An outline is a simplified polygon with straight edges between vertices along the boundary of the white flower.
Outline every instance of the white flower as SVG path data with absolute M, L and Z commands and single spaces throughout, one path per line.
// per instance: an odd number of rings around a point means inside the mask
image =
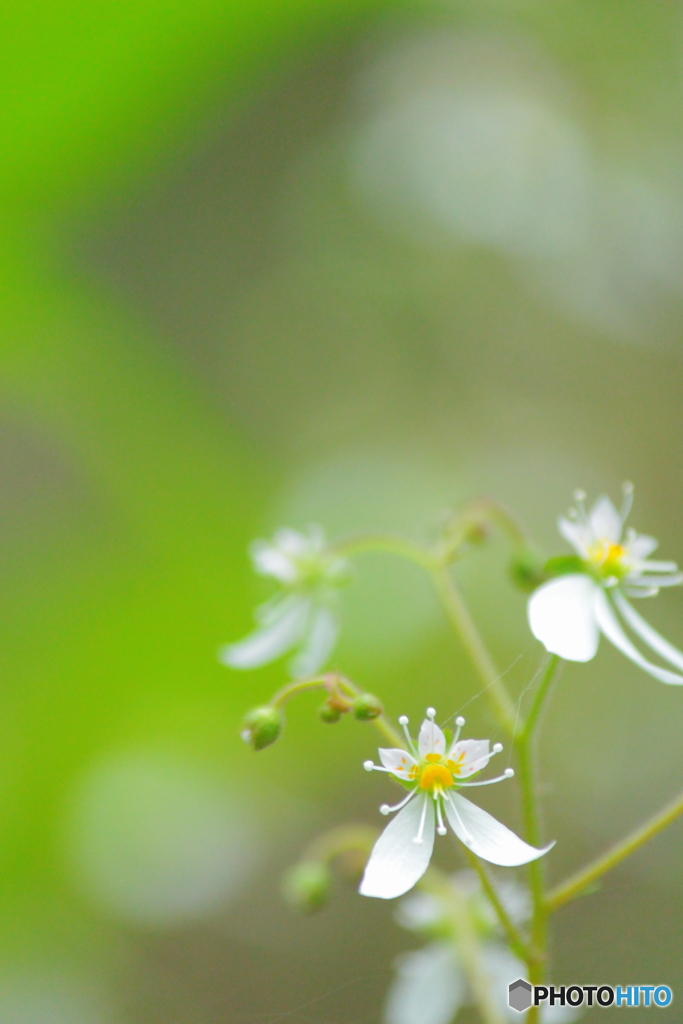
M 364 895 L 388 899 L 403 895 L 418 881 L 427 868 L 431 857 L 436 831 L 441 835 L 446 834 L 444 816 L 459 839 L 477 855 L 495 864 L 509 866 L 525 864 L 545 854 L 553 844 L 541 850 L 531 847 L 491 816 L 458 793 L 459 788 L 491 784 L 513 776 L 514 772 L 510 767 L 499 778 L 476 782 L 461 782 L 486 767 L 491 756 L 501 751 L 503 746 L 496 744 L 489 750 L 489 740 L 458 740 L 464 718 L 456 719 L 457 731 L 448 752 L 444 734 L 434 721 L 435 711 L 430 707 L 421 728 L 417 748 L 407 731 L 407 718 L 398 719 L 405 731 L 409 749 L 380 749 L 381 767 L 368 760 L 363 766 L 368 770 L 387 771 L 409 788 L 408 795 L 396 806 L 381 805 L 380 810 L 383 814 L 400 811 L 376 842 L 366 867 L 359 891 Z
M 625 632 L 619 618 L 648 646 L 666 662 L 683 672 L 683 654 L 657 633 L 635 610 L 627 599 L 654 596 L 661 587 L 681 584 L 683 577 L 675 562 L 650 560 L 648 556 L 658 547 L 655 539 L 623 528 L 632 503 L 632 485 L 625 485 L 624 504 L 620 513 L 604 495 L 597 500 L 589 514 L 584 509 L 582 491 L 575 494 L 579 508 L 570 511 L 570 518 L 559 518 L 559 531 L 576 551 L 576 556 L 563 559 L 569 571 L 542 585 L 529 599 L 528 616 L 531 630 L 550 652 L 572 661 L 589 661 L 597 651 L 600 633 L 632 661 L 651 675 L 665 683 L 683 684 L 683 676 L 652 663 L 644 657 Z
M 277 531 L 272 541 L 257 540 L 251 545 L 250 552 L 257 573 L 277 579 L 282 591 L 255 610 L 257 629 L 242 640 L 225 646 L 219 653 L 220 661 L 233 668 L 252 669 L 267 664 L 291 650 L 298 651 L 290 666 L 291 674 L 297 678 L 313 675 L 321 669 L 329 658 L 338 638 L 340 624 L 336 590 L 348 578 L 347 563 L 328 548 L 323 531 L 312 525 L 305 533 L 286 528 Z
M 415 891 L 399 902 L 395 915 L 397 922 L 409 930 L 436 939 L 420 950 L 400 955 L 395 962 L 396 974 L 388 990 L 384 1011 L 384 1024 L 450 1024 L 461 1008 L 473 1004 L 474 1000 L 459 954 L 455 921 L 449 917 L 448 908 L 432 893 Z M 498 920 L 483 892 L 479 881 L 472 871 L 460 871 L 448 880 L 465 902 L 473 925 L 479 935 L 483 970 L 489 979 L 489 989 L 504 1021 L 520 1021 L 520 1015 L 508 1006 L 508 985 L 526 974 L 526 966 L 501 944 Z M 496 884 L 499 897 L 508 914 L 516 924 L 522 924 L 528 919 L 530 907 L 526 891 L 512 879 L 502 878 Z M 558 1005 L 541 1007 L 541 1024 L 568 1024 L 579 1016 L 580 1011 Z
M 474 1000 L 455 943 L 436 940 L 421 949 L 400 955 L 395 962 L 396 975 L 388 990 L 383 1016 L 384 1024 L 450 1024 L 462 1007 L 474 1004 Z M 482 969 L 489 979 L 489 991 L 503 1019 L 512 1022 L 520 1022 L 520 1014 L 508 1006 L 508 985 L 519 978 L 526 976 L 526 966 L 507 949 L 497 942 L 484 942 L 482 946 Z M 545 1006 L 541 1008 L 541 1024 L 570 1024 L 579 1017 L 582 1011 L 568 1006 Z

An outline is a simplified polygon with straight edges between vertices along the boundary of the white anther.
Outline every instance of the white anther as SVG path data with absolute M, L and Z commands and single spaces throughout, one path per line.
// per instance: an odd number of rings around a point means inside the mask
M 423 843 L 423 839 L 420 837 L 418 836 L 414 838 L 413 841 L 416 844 L 421 844 Z
M 431 719 L 435 719 L 434 718 L 436 714 L 436 710 L 432 707 L 428 707 L 426 710 L 426 716 Z
M 581 502 L 585 500 L 586 496 L 586 492 L 580 489 L 576 489 L 573 495 L 575 500 Z
M 630 481 L 623 481 L 622 487 L 624 494 L 629 494 L 633 492 L 634 488 L 634 484 Z
M 492 751 L 496 754 L 502 752 L 504 746 L 500 743 L 495 743 L 493 746 Z
M 373 770 L 374 766 L 374 762 L 370 760 L 366 760 L 363 764 L 364 769 L 369 772 Z
M 458 716 L 455 720 L 455 722 L 456 726 L 460 727 L 460 728 L 465 725 L 465 721 L 464 717 L 460 716 Z
M 510 778 L 514 777 L 515 772 L 513 768 L 508 768 L 504 771 L 504 775 L 506 778 Z
M 407 716 L 404 715 L 399 717 L 398 721 L 401 726 L 406 726 L 409 724 L 409 720 Z
M 386 816 L 390 813 L 390 806 L 387 804 L 382 804 L 379 808 L 380 813 Z
M 445 826 L 441 826 L 437 828 L 437 830 L 438 834 L 442 836 L 447 834 L 447 829 Z

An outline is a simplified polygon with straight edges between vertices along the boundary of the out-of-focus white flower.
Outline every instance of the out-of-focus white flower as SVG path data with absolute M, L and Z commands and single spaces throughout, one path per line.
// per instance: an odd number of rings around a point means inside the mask
M 429 707 L 416 746 L 407 729 L 408 719 L 404 716 L 398 720 L 404 728 L 409 749 L 380 749 L 381 767 L 368 760 L 363 766 L 369 771 L 376 770 L 388 772 L 410 789 L 408 795 L 394 807 L 384 804 L 379 809 L 384 814 L 401 811 L 375 843 L 360 886 L 360 894 L 387 899 L 403 895 L 424 875 L 430 861 L 436 832 L 446 834 L 444 816 L 459 839 L 478 856 L 492 863 L 505 866 L 515 866 L 527 863 L 545 854 L 553 844 L 540 850 L 530 846 L 490 815 L 460 795 L 456 789 L 489 784 L 511 777 L 514 773 L 510 767 L 498 778 L 477 782 L 462 781 L 484 769 L 492 756 L 503 749 L 498 743 L 490 750 L 488 740 L 458 740 L 464 719 L 456 718 L 457 732 L 447 752 L 445 735 L 434 722 L 435 710 Z
M 435 941 L 418 950 L 400 955 L 395 962 L 396 974 L 388 990 L 383 1016 L 385 1024 L 450 1024 L 461 1008 L 473 1004 L 474 1000 L 456 946 L 449 942 Z M 508 1006 L 508 985 L 526 974 L 526 965 L 498 942 L 486 942 L 482 949 L 482 969 L 489 979 L 489 991 L 504 1021 L 519 1022 L 520 1015 Z M 541 1007 L 541 1024 L 570 1024 L 580 1016 L 581 1011 L 568 1006 L 555 1005 Z
M 384 1024 L 450 1024 L 461 1008 L 473 1004 L 474 1000 L 459 954 L 454 922 L 448 919 L 447 910 L 433 894 L 415 891 L 399 902 L 395 916 L 398 923 L 416 933 L 437 939 L 418 950 L 400 955 L 395 962 L 396 973 L 388 991 L 383 1014 Z M 508 985 L 526 973 L 525 965 L 499 942 L 497 920 L 481 889 L 478 879 L 472 872 L 464 871 L 451 876 L 450 882 L 464 900 L 481 942 L 481 967 L 490 980 L 490 991 L 504 1021 L 519 1021 L 519 1014 L 508 1006 Z M 529 915 L 529 901 L 523 888 L 511 879 L 502 879 L 497 884 L 498 895 L 514 923 L 522 924 Z M 580 1011 L 559 1005 L 541 1007 L 541 1024 L 569 1024 L 580 1016 Z
M 278 530 L 271 541 L 256 540 L 249 549 L 255 569 L 259 574 L 272 577 L 280 584 L 281 591 L 255 611 L 257 629 L 242 640 L 223 647 L 219 653 L 220 660 L 229 667 L 240 669 L 258 668 L 293 650 L 297 652 L 290 665 L 290 673 L 297 678 L 315 674 L 325 665 L 336 643 L 341 626 L 336 591 L 348 578 L 348 562 L 329 549 L 322 528 L 310 526 L 305 533 L 286 528 Z
M 619 513 L 607 496 L 600 496 L 588 514 L 584 508 L 584 492 L 576 492 L 577 508 L 571 510 L 568 518 L 561 517 L 558 524 L 560 532 L 575 550 L 576 556 L 554 560 L 562 573 L 536 590 L 529 600 L 528 615 L 531 630 L 550 652 L 571 661 L 587 661 L 595 657 L 601 633 L 633 662 L 654 677 L 666 683 L 683 685 L 683 676 L 652 663 L 644 657 L 625 632 L 618 617 L 648 646 L 666 662 L 683 672 L 683 654 L 662 637 L 636 612 L 627 599 L 654 596 L 662 587 L 680 584 L 683 578 L 675 562 L 650 560 L 648 556 L 658 547 L 655 539 L 623 528 L 632 503 L 633 487 L 628 483 L 624 488 L 624 504 Z

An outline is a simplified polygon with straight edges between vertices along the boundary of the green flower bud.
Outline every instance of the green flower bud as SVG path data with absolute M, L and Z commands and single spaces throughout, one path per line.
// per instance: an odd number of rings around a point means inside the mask
M 517 550 L 512 557 L 509 568 L 511 577 L 516 586 L 526 592 L 531 592 L 548 579 L 544 567 L 544 560 L 538 550 L 530 546 L 526 546 Z
M 318 711 L 318 715 L 322 721 L 329 724 L 333 724 L 339 721 L 342 713 L 341 708 L 336 704 L 327 701 L 321 705 Z
M 364 693 L 355 698 L 352 703 L 353 714 L 357 720 L 363 721 L 375 719 L 383 714 L 383 706 L 380 700 L 372 694 Z
M 240 734 L 243 740 L 251 745 L 256 750 L 260 750 L 274 743 L 280 735 L 283 725 L 283 715 L 278 708 L 267 705 L 255 708 L 248 712 L 243 721 Z
M 314 861 L 302 861 L 289 869 L 283 877 L 282 886 L 282 892 L 285 899 L 291 906 L 306 913 L 313 913 L 322 908 L 328 901 L 331 889 L 332 877 L 330 870 L 325 863 Z

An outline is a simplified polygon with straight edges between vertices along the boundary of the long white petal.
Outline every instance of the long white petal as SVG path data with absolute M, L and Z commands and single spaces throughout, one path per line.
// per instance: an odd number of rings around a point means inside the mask
M 403 749 L 397 748 L 379 748 L 379 755 L 383 766 L 400 779 L 407 780 L 411 778 L 410 771 L 416 767 L 418 763 L 412 755 Z
M 600 627 L 607 639 L 633 662 L 653 677 L 667 684 L 679 685 L 683 684 L 683 677 L 653 664 L 643 656 L 627 637 L 618 621 L 616 616 L 603 591 L 597 591 L 595 601 L 596 613 Z
M 429 793 L 418 793 L 391 822 L 377 840 L 365 869 L 359 890 L 362 895 L 386 899 L 391 899 L 402 895 L 414 886 L 427 869 L 432 853 L 435 834 L 435 820 L 434 801 Z M 426 800 L 426 815 L 422 842 L 418 843 L 414 841 L 418 833 Z
M 564 537 L 580 556 L 586 557 L 588 552 L 588 548 L 593 540 L 588 531 L 585 525 L 579 522 L 570 520 L 564 517 L 560 517 L 557 523 L 560 534 Z
M 308 616 L 308 602 L 304 599 L 289 605 L 281 616 L 272 620 L 270 625 L 257 630 L 238 642 L 224 646 L 219 653 L 219 659 L 225 665 L 240 669 L 250 669 L 262 666 L 278 658 L 301 640 Z
M 603 495 L 598 498 L 590 511 L 589 518 L 590 525 L 596 541 L 604 539 L 612 543 L 618 543 L 621 537 L 623 526 L 621 516 L 607 496 Z
M 458 766 L 458 770 L 453 769 L 453 774 L 460 778 L 466 778 L 486 767 L 491 756 L 489 748 L 489 740 L 475 740 L 471 739 L 459 741 L 451 748 L 448 759 L 453 761 Z
M 654 589 L 658 589 L 663 587 L 680 585 L 683 581 L 683 573 L 677 571 L 675 574 L 659 575 L 650 575 L 646 572 L 641 572 L 626 578 L 625 582 L 632 587 L 642 586 Z
M 338 617 L 332 609 L 323 605 L 313 607 L 307 628 L 307 637 L 303 647 L 291 664 L 291 673 L 296 679 L 316 674 L 325 665 L 331 654 L 339 636 L 340 626 Z
M 528 619 L 531 630 L 535 637 L 543 643 L 547 650 L 567 660 L 584 662 L 592 659 L 597 651 L 599 636 L 594 610 L 593 596 L 598 587 L 589 577 L 583 574 L 567 574 L 542 585 L 531 597 L 528 604 Z
M 255 569 L 259 574 L 274 577 L 286 585 L 295 582 L 298 574 L 296 566 L 293 560 L 271 543 L 263 540 L 255 540 L 250 547 L 250 553 Z
M 452 944 L 434 942 L 419 950 L 401 955 L 396 962 L 396 975 L 388 990 L 383 1017 L 384 1024 L 450 1024 L 460 1008 L 467 992 L 467 984 Z
M 613 598 L 618 610 L 628 624 L 652 650 L 675 667 L 683 671 L 683 653 L 677 649 L 664 638 L 637 613 L 621 593 L 616 589 Z
M 444 801 L 447 818 L 453 830 L 461 841 L 478 856 L 494 864 L 502 866 L 518 866 L 534 860 L 548 852 L 553 847 L 554 842 L 542 849 L 532 847 L 485 811 L 473 804 L 457 793 L 450 793 Z
M 425 719 L 422 724 L 418 738 L 418 752 L 423 759 L 427 754 L 435 753 L 441 756 L 445 754 L 446 746 L 446 742 L 444 734 L 438 725 L 430 719 Z

